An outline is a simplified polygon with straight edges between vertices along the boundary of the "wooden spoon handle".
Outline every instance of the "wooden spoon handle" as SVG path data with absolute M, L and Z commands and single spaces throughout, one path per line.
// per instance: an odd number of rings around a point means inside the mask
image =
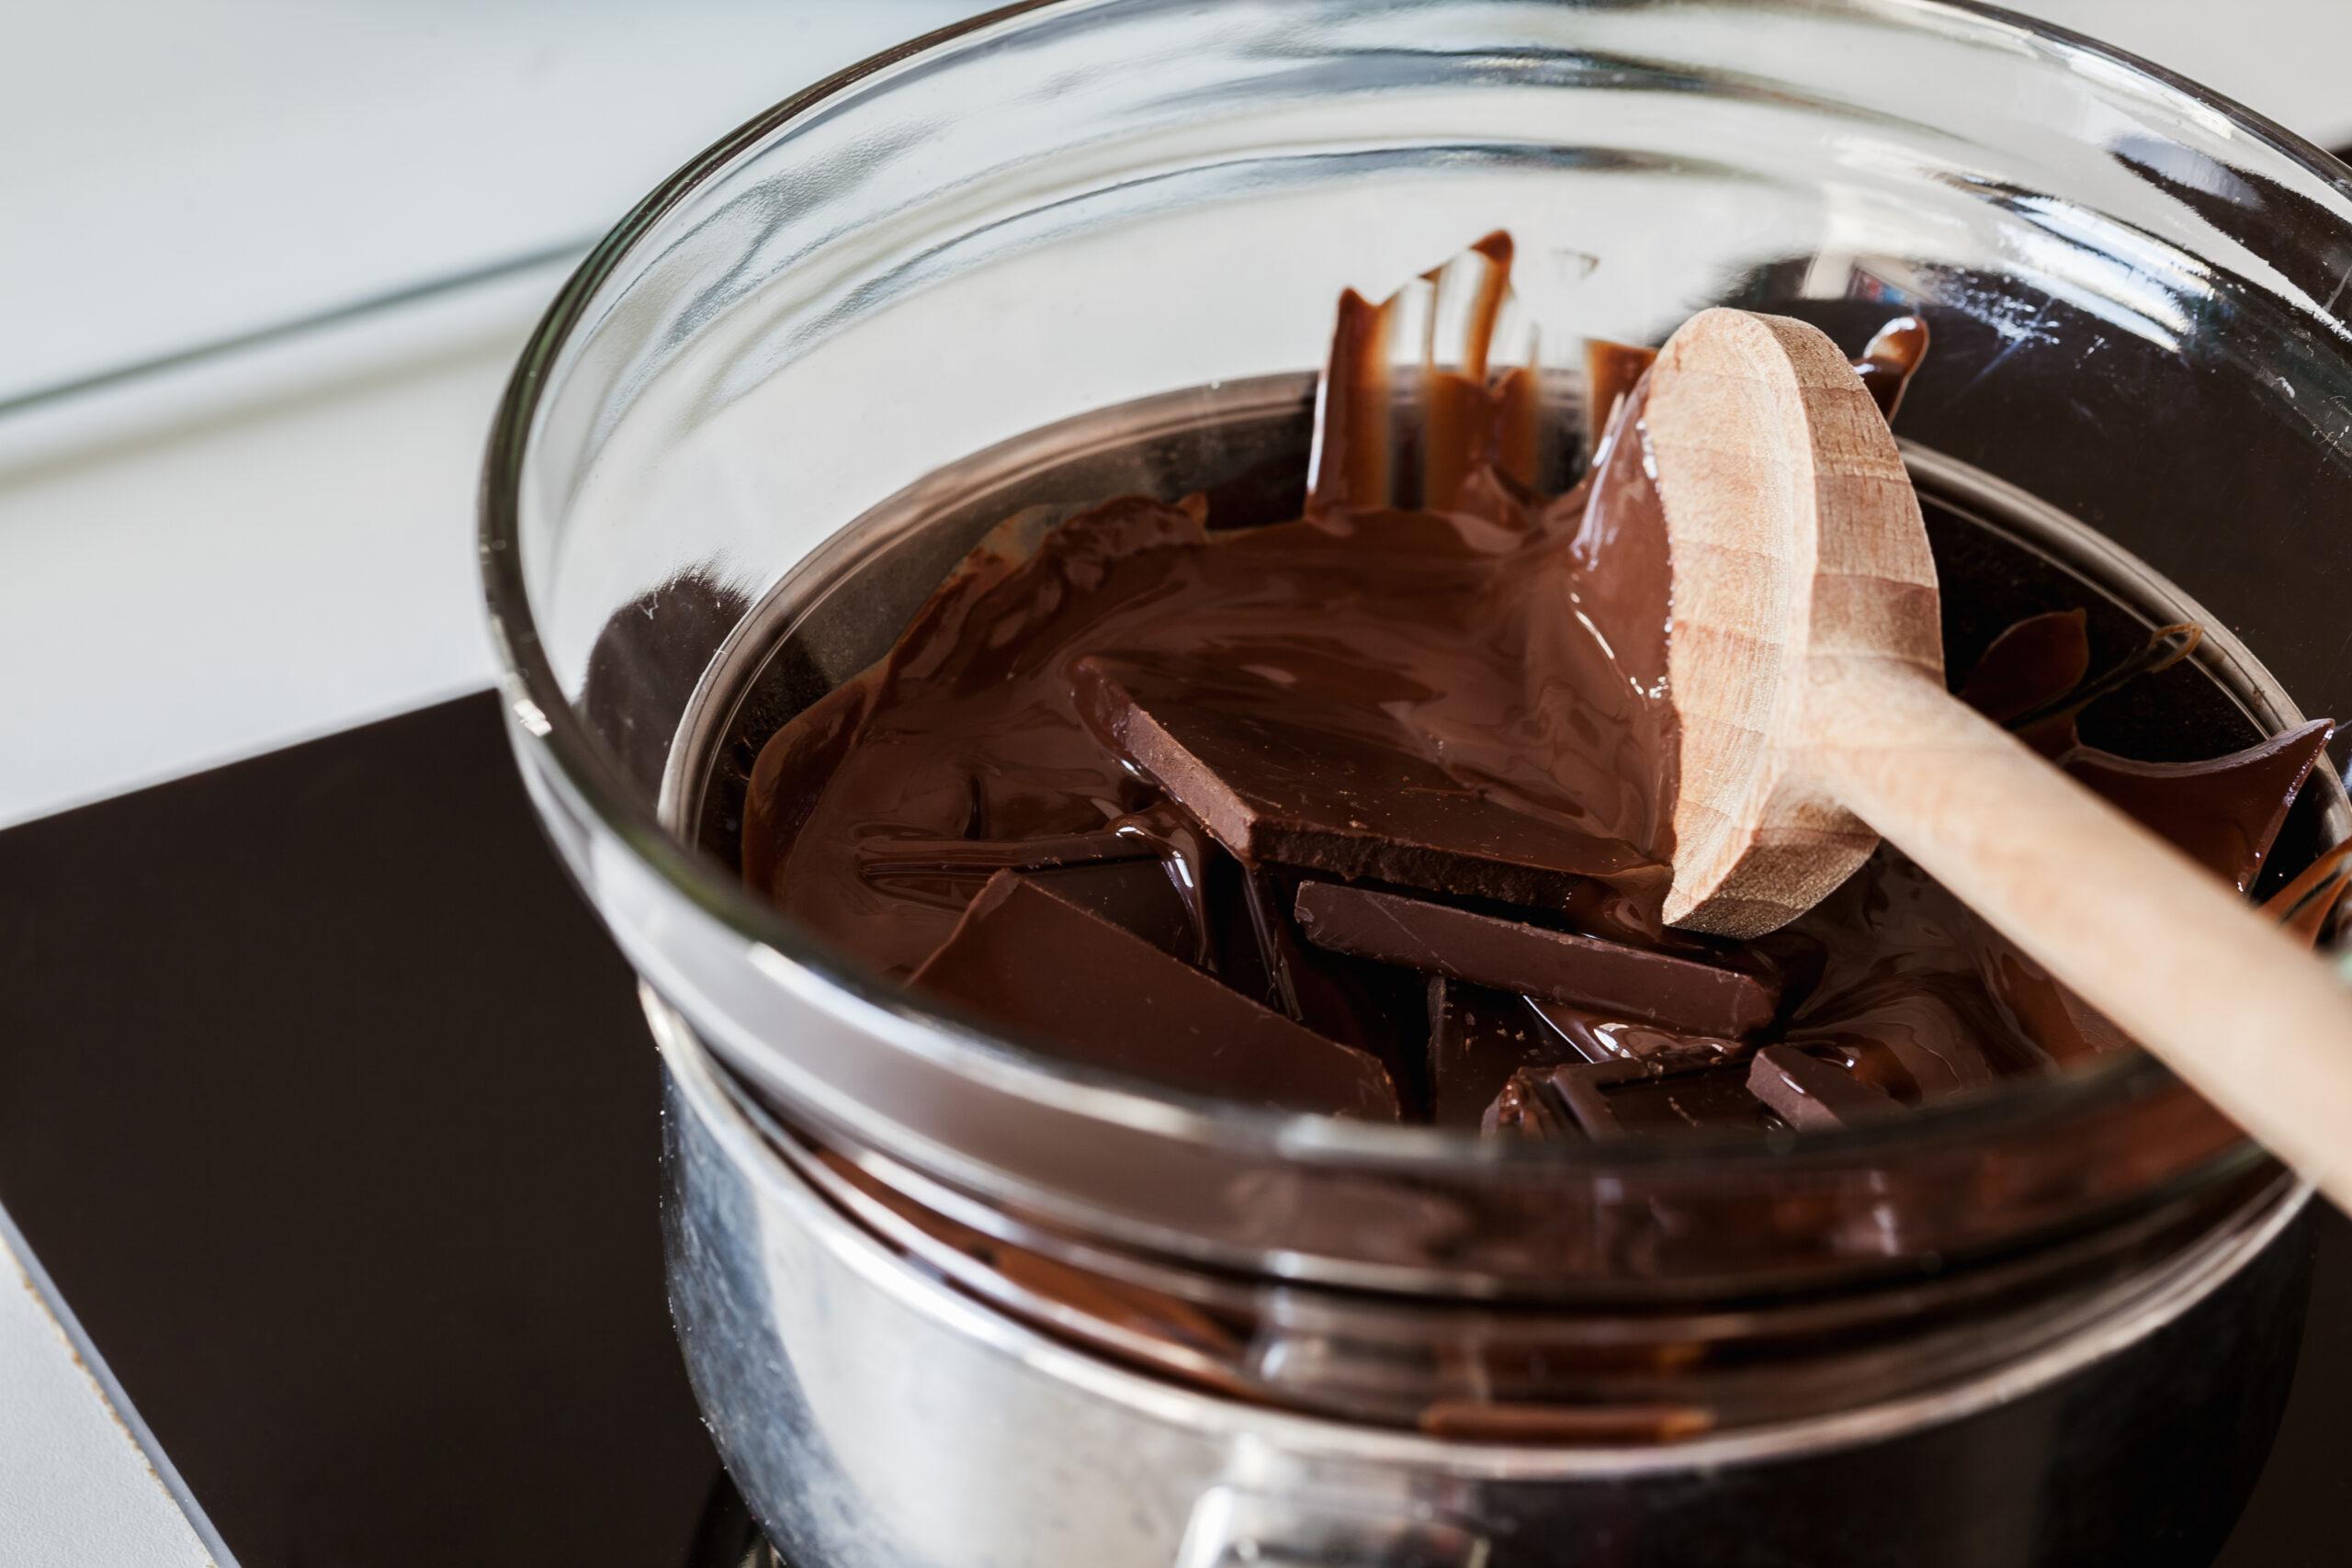
M 1926 678 L 1880 660 L 1817 660 L 1809 679 L 1804 772 L 1999 931 L 2159 1056 L 2208 1100 L 2352 1213 L 2352 992 L 2225 885 Z

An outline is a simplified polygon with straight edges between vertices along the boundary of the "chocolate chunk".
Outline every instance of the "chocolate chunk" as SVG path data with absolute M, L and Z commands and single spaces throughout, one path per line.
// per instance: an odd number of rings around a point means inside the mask
M 1747 1090 L 1793 1128 L 1802 1130 L 1856 1125 L 1903 1112 L 1895 1100 L 1841 1068 L 1789 1045 L 1774 1045 L 1759 1050 L 1750 1064 L 1746 1084 Z
M 993 875 L 944 944 L 909 982 L 920 993 L 967 1008 L 1031 1043 L 1071 1060 L 1119 1070 L 1170 1088 L 1276 1108 L 1394 1121 L 1399 1116 L 1396 1095 L 1385 1071 L 1370 1055 L 1320 1037 L 1230 991 L 1216 980 L 1054 892 L 1049 881 L 1007 871 Z
M 1026 874 L 1045 890 L 1105 920 L 1174 957 L 1191 964 L 1199 953 L 1200 940 L 1193 909 L 1164 863 L 1157 858 L 1136 858 L 1035 870 Z
M 1421 987 L 1416 977 L 1391 967 L 1314 947 L 1303 940 L 1290 914 L 1295 874 L 1275 868 L 1246 869 L 1216 851 L 1236 871 L 1238 898 L 1224 907 L 1255 948 L 1255 960 L 1238 969 L 1255 984 L 1248 993 L 1323 1037 L 1371 1053 L 1387 1067 L 1408 1115 L 1424 1120 L 1430 1102 L 1425 1040 L 1415 1015 Z
M 1488 1134 L 1555 1142 L 1584 1142 L 1586 1138 L 1574 1119 L 1549 1091 L 1550 1069 L 1532 1069 L 1514 1072 L 1482 1117 L 1482 1129 Z
M 1601 883 L 1657 886 L 1665 869 L 1622 840 L 1580 831 L 1552 817 L 1519 811 L 1487 797 L 1422 756 L 1384 715 L 1301 695 L 1272 682 L 1170 662 L 1089 656 L 1073 667 L 1080 710 L 1094 733 L 1192 813 L 1213 838 L 1250 865 L 1283 864 L 1516 903 L 1567 907 L 1594 898 Z
M 1577 1135 L 1598 1142 L 1694 1130 L 1763 1131 L 1781 1124 L 1747 1089 L 1743 1069 L 1747 1054 L 1701 1048 L 1653 1057 L 1524 1069 L 1515 1074 L 1487 1113 L 1488 1131 L 1554 1139 Z
M 1588 1136 L 1598 1142 L 1700 1130 L 1761 1131 L 1779 1124 L 1769 1110 L 1748 1091 L 1736 1066 L 1672 1075 L 1640 1070 L 1641 1063 L 1566 1067 L 1555 1072 L 1555 1089 Z
M 1191 864 L 1182 850 L 1160 840 L 1114 825 L 1090 831 L 1016 840 L 896 837 L 876 840 L 865 846 L 857 872 L 864 884 L 889 898 L 937 905 L 960 913 L 991 875 L 1008 869 L 1050 882 L 1055 892 L 1187 962 L 1205 965 L 1203 920 Z
M 1440 1125 L 1476 1127 L 1515 1073 L 1532 1066 L 1550 1066 L 1576 1059 L 1568 1043 L 1535 1016 L 1525 999 L 1512 994 L 1473 987 L 1440 976 L 1428 981 L 1429 1041 L 1428 1045 L 1433 1120 Z
M 1566 1001 L 1691 1032 L 1736 1036 L 1759 1028 L 1773 1017 L 1777 996 L 1759 976 L 1685 958 L 1375 890 L 1310 881 L 1299 888 L 1295 915 L 1306 938 L 1320 946 L 1502 989 Z
M 1888 979 L 1871 988 L 1871 994 L 1846 997 L 1836 1012 L 1836 1025 L 1792 1030 L 1785 1043 L 1815 1047 L 1842 1060 L 1860 1077 L 1908 1105 L 1988 1086 L 2003 1075 L 1986 1045 L 2007 1035 L 1982 991 L 1962 978 L 1930 975 Z
M 2077 747 L 2064 761 L 2066 773 L 2243 892 L 2251 886 L 2299 791 L 2333 734 L 2332 720 L 2319 719 L 2226 757 L 2194 762 L 2145 762 Z

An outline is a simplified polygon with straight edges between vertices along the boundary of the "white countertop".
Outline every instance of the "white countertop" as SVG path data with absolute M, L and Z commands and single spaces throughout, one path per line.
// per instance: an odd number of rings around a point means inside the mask
M 0 575 L 10 602 L 0 632 L 0 823 L 23 819 L 487 684 L 492 677 L 472 562 L 472 486 L 489 414 L 514 350 L 575 250 L 692 152 L 794 87 L 860 55 L 975 7 L 950 0 L 861 0 L 857 5 L 698 0 L 655 8 L 548 0 L 340 5 L 59 0 L 36 17 L 11 17 L 11 48 L 0 53 L 0 197 L 15 226 L 0 265 Z M 206 1543 L 102 1395 L 105 1372 L 53 1318 L 37 1280 L 10 1287 L 12 1233 L 0 1222 L 0 1559 L 61 1567 L 202 1563 Z M 2238 0 L 2219 29 L 2208 0 L 2022 0 L 2019 7 L 2115 40 L 2245 100 L 2324 143 L 2351 141 L 2352 2 Z M 492 282 L 207 363 L 205 372 L 105 384 L 107 374 L 471 269 Z M 95 378 L 85 396 L 10 412 L 11 398 Z

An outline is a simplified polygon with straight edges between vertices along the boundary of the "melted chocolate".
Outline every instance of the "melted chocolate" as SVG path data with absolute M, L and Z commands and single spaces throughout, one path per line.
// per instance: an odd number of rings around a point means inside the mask
M 1510 243 L 1499 234 L 1384 305 L 1342 299 L 1303 517 L 1221 530 L 1204 501 L 1110 500 L 1041 534 L 1032 518 L 1010 523 L 956 570 L 880 664 L 809 707 L 764 747 L 749 784 L 742 858 L 748 882 L 844 953 L 1059 1055 L 1246 1102 L 1484 1126 L 1499 1134 L 1602 1140 L 1704 1126 L 1753 1130 L 1850 1124 L 2129 1043 L 1892 848 L 1787 930 L 1736 949 L 1660 930 L 1676 778 L 1665 547 L 1642 425 L 1647 349 L 1587 345 L 1591 479 L 1552 500 L 1534 372 L 1488 362 L 1510 298 Z M 2241 889 L 2250 886 L 2330 731 L 2323 722 L 2211 762 L 2142 763 L 2082 745 L 2075 716 L 2191 651 L 2195 627 L 2167 627 L 2096 673 L 2084 615 L 2039 615 L 1996 638 L 1959 686 L 1962 695 Z M 1903 317 L 1874 337 L 1857 369 L 1891 414 L 1928 344 L 1924 324 Z M 2314 939 L 2346 888 L 2342 863 L 2282 893 L 2278 918 Z M 1440 364 L 1430 326 L 1408 386 L 1394 363 L 1407 302 L 1461 328 L 1453 356 Z

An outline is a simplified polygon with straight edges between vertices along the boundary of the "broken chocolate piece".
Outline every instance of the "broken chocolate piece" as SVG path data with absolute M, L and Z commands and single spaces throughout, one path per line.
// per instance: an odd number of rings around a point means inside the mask
M 1073 672 L 1081 713 L 1099 738 L 1182 804 L 1224 846 L 1250 865 L 1282 864 L 1442 891 L 1559 908 L 1599 904 L 1603 883 L 1650 892 L 1660 887 L 1667 869 L 1624 842 L 1502 805 L 1430 761 L 1381 714 L 1318 701 L 1281 685 L 1187 664 L 1093 656 L 1078 660 Z
M 1299 888 L 1295 913 L 1304 934 L 1320 946 L 1493 987 L 1566 1001 L 1691 1032 L 1736 1036 L 1759 1028 L 1772 1018 L 1778 997 L 1759 976 L 1674 955 L 1370 889 L 1311 881 Z
M 1046 891 L 1100 918 L 1178 959 L 1193 964 L 1200 950 L 1200 939 L 1193 908 L 1163 862 L 1156 858 L 1137 858 L 1033 870 L 1026 874 Z
M 1515 1075 L 1488 1117 L 1492 1130 L 1559 1137 L 1563 1119 L 1593 1142 L 1610 1142 L 1645 1134 L 1702 1129 L 1760 1131 L 1781 1125 L 1767 1107 L 1748 1091 L 1743 1071 L 1744 1055 L 1699 1050 L 1651 1058 L 1524 1070 Z
M 1369 1052 L 1387 1067 L 1408 1115 L 1425 1117 L 1429 1102 L 1425 1043 L 1414 1005 L 1422 990 L 1417 977 L 1396 969 L 1317 948 L 1303 940 L 1290 914 L 1295 874 L 1274 868 L 1249 870 L 1220 849 L 1210 847 L 1220 866 L 1214 885 L 1214 918 L 1222 921 L 1224 965 L 1218 972 L 1227 984 L 1329 1039 Z
M 1071 1061 L 1109 1067 L 1170 1088 L 1275 1108 L 1394 1121 L 1399 1111 L 1387 1074 L 1372 1056 L 1309 1032 L 1053 891 L 1049 881 L 1007 871 L 993 875 L 944 944 L 909 981 L 912 990 L 964 1007 Z
M 2202 761 L 2165 763 L 2139 761 L 2081 746 L 2067 754 L 2063 765 L 2070 775 L 2245 893 L 2253 884 L 2295 797 L 2334 733 L 2331 720 L 2315 720 L 2232 755 Z
M 1790 1045 L 1773 1045 L 1759 1050 L 1750 1063 L 1747 1082 L 1748 1091 L 1794 1129 L 1803 1130 L 1856 1125 L 1902 1113 L 1902 1107 L 1889 1096 L 1839 1067 Z
M 1515 1074 L 1525 1068 L 1555 1066 L 1577 1059 L 1569 1043 L 1535 1017 L 1524 998 L 1442 977 L 1428 981 L 1429 1055 L 1433 1118 L 1438 1125 L 1480 1126 L 1487 1111 Z
M 1549 1068 L 1517 1071 L 1508 1081 L 1482 1117 L 1481 1129 L 1488 1134 L 1555 1142 L 1585 1142 L 1585 1137 L 1575 1120 L 1547 1089 L 1551 1074 Z

